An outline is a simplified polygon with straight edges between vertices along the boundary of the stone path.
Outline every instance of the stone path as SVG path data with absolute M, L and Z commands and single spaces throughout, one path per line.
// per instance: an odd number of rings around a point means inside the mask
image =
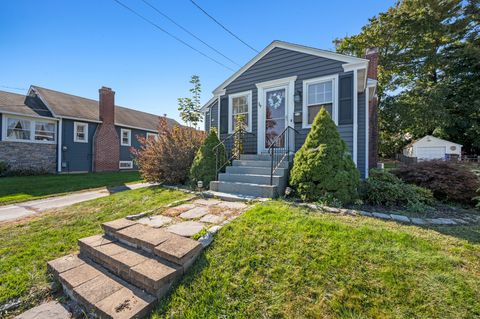
M 143 183 L 135 183 L 109 188 L 105 188 L 89 191 L 82 191 L 60 196 L 52 197 L 24 202 L 10 205 L 0 206 L 0 222 L 14 220 L 33 215 L 49 209 L 65 207 L 81 202 L 108 196 L 112 194 L 124 191 L 153 186 L 157 184 Z
M 424 226 L 428 225 L 447 226 L 462 225 L 475 224 L 480 223 L 480 215 L 476 215 L 462 216 L 462 218 L 429 218 L 411 217 L 403 215 L 390 213 L 371 212 L 348 209 L 337 208 L 321 205 L 301 203 L 297 206 L 302 206 L 317 210 L 320 210 L 332 213 L 339 213 L 353 215 L 359 215 L 381 219 L 386 220 L 390 220 L 407 224 L 424 225 Z
M 91 236 L 79 240 L 80 253 L 65 256 L 48 262 L 48 269 L 61 284 L 66 295 L 89 315 L 110 318 L 139 318 L 145 316 L 150 312 L 157 300 L 163 297 L 180 278 L 185 274 L 204 248 L 212 242 L 214 234 L 224 225 L 235 219 L 245 211 L 248 206 L 244 203 L 226 202 L 214 199 L 201 199 L 192 199 L 185 203 L 170 207 L 157 215 L 137 214 L 102 224 L 104 234 Z M 41 305 L 22 314 L 20 318 L 34 318 L 39 319 L 55 317 L 41 309 L 45 306 Z M 194 240 L 199 232 L 203 234 L 200 238 Z M 32 317 L 28 314 L 39 314 Z

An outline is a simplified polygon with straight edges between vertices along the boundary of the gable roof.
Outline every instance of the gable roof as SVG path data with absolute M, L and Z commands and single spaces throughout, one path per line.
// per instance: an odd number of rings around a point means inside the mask
M 225 88 L 227 86 L 258 61 L 275 48 L 281 48 L 295 51 L 317 56 L 339 61 L 344 62 L 344 69 L 354 65 L 363 65 L 368 66 L 368 59 L 359 58 L 334 52 L 286 42 L 277 40 L 275 40 L 241 68 L 232 75 L 213 91 L 213 95 L 222 95 Z
M 438 138 L 431 135 L 426 135 L 424 137 L 410 143 L 409 145 L 412 145 L 420 142 L 426 139 L 437 140 L 435 141 L 445 142 L 450 144 L 454 144 L 458 146 L 464 146 L 461 144 L 455 143 L 450 141 Z
M 19 115 L 38 117 L 53 117 L 50 111 L 41 104 L 38 100 L 33 97 L 27 96 L 20 94 L 3 91 L 0 91 L 0 113 L 14 114 Z
M 41 99 L 53 114 L 54 116 L 59 117 L 76 119 L 94 122 L 101 122 L 99 116 L 99 102 L 95 100 L 81 97 L 40 87 L 38 86 L 31 86 L 31 90 L 37 93 Z M 119 126 L 123 126 L 148 130 L 153 131 L 157 131 L 160 116 L 115 105 L 115 124 Z M 169 125 L 180 125 L 177 121 L 167 118 Z

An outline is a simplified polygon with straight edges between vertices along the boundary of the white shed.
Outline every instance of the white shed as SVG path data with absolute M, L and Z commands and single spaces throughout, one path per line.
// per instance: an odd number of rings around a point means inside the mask
M 462 145 L 428 135 L 420 139 L 411 143 L 404 148 L 403 153 L 406 156 L 412 157 L 416 157 L 421 160 L 447 159 L 451 155 L 458 156 L 460 159 Z

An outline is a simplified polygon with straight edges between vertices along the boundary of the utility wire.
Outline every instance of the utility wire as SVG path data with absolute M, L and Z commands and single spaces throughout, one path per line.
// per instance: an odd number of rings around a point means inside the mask
M 161 15 L 190 35 L 208 47 L 234 64 L 238 66 L 240 66 L 240 65 L 207 43 L 181 25 L 164 13 L 162 12 L 156 7 L 147 1 L 146 0 L 142 0 L 143 2 L 154 10 Z
M 200 10 L 217 24 L 234 37 L 252 50 L 258 53 L 259 51 L 254 48 L 241 39 L 235 34 L 227 28 L 221 23 L 208 13 L 194 1 L 192 0 L 189 1 L 194 5 Z
M 118 4 L 134 14 L 143 20 L 171 37 L 186 46 L 214 62 L 232 71 L 234 71 L 233 69 L 229 67 L 217 60 L 211 57 L 199 50 L 189 44 L 171 33 L 161 27 L 152 21 L 142 15 L 133 9 L 129 7 L 120 1 L 118 0 L 112 0 L 114 1 Z
M 3 88 L 16 90 L 23 91 L 27 89 L 23 88 L 13 87 L 2 85 L 0 85 L 1 88 Z

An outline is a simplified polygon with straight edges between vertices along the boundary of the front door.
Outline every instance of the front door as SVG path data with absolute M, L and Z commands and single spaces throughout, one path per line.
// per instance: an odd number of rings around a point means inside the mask
M 272 146 L 281 148 L 285 147 L 285 136 L 279 137 L 283 132 L 287 125 L 287 86 L 279 87 L 267 89 L 264 92 L 265 117 L 264 144 L 265 150 Z

